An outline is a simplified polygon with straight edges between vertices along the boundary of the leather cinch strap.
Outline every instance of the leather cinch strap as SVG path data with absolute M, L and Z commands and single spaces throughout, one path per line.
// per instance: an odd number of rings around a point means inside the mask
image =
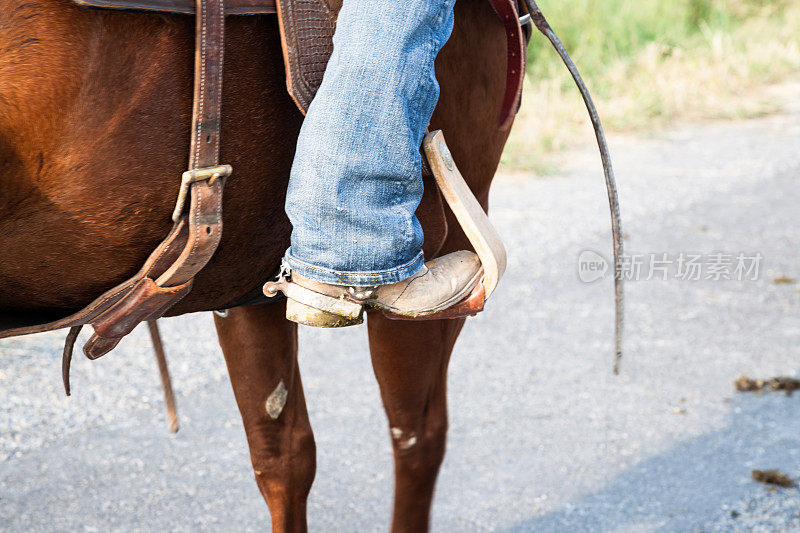
M 171 232 L 147 260 L 141 271 L 134 277 L 103 295 L 86 309 L 83 322 L 90 322 L 96 331 L 84 347 L 84 353 L 91 359 L 96 359 L 109 351 L 140 322 L 159 317 L 190 292 L 194 277 L 208 262 L 216 250 L 222 234 L 222 195 L 224 183 L 232 170 L 229 165 L 218 165 L 220 133 L 224 35 L 224 12 L 223 0 L 197 0 L 197 24 L 195 54 L 194 102 L 189 164 L 189 170 L 183 174 L 180 193 L 173 217 L 175 223 Z M 188 200 L 188 214 L 184 209 Z

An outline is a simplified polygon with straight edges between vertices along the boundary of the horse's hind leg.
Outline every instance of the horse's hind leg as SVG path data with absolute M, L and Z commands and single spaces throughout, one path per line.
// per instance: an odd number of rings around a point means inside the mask
M 243 421 L 258 486 L 269 506 L 273 532 L 306 531 L 306 500 L 315 475 L 315 445 L 306 407 L 297 360 L 297 326 L 284 318 L 285 306 L 282 302 L 269 305 L 245 307 L 231 309 L 227 318 L 214 317 L 236 399 Z
M 435 483 L 439 468 L 444 457 L 447 426 L 446 376 L 450 353 L 463 324 L 463 319 L 414 322 L 389 320 L 378 312 L 368 316 L 368 327 L 373 368 L 380 387 L 381 396 L 388 418 L 395 462 L 395 490 L 392 532 L 416 532 L 427 531 Z

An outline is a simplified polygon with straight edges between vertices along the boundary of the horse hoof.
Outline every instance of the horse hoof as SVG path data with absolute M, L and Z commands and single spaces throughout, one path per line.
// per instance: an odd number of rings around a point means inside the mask
M 314 327 L 335 328 L 356 325 L 363 323 L 363 312 L 353 318 L 339 315 L 314 308 L 289 298 L 287 298 L 286 311 L 286 318 L 291 321 L 301 324 Z

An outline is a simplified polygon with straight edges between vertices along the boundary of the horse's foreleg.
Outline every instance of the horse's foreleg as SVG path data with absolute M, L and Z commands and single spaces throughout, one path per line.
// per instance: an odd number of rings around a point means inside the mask
M 284 318 L 285 307 L 283 303 L 246 307 L 231 309 L 227 318 L 214 317 L 236 399 L 243 421 L 258 486 L 269 506 L 273 532 L 306 531 L 306 500 L 315 475 L 315 445 L 306 407 L 297 360 L 297 326 Z
M 450 354 L 464 320 L 442 320 L 416 322 L 389 320 L 379 313 L 372 313 L 367 320 L 373 366 L 388 419 L 395 460 L 395 494 L 392 527 L 393 533 L 427 531 L 435 483 L 439 468 L 444 457 L 447 426 L 446 375 Z

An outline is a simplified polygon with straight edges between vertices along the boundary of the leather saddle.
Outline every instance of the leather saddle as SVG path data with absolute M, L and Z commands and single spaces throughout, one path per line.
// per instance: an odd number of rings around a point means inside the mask
M 220 138 L 222 72 L 225 17 L 272 13 L 278 17 L 286 71 L 287 89 L 300 110 L 305 113 L 321 82 L 328 59 L 333 50 L 332 41 L 341 0 L 71 0 L 76 3 L 90 8 L 183 14 L 196 16 L 196 28 L 194 100 L 189 168 L 183 175 L 173 216 L 174 227 L 135 276 L 108 291 L 77 313 L 45 323 L 0 330 L 0 338 L 36 333 L 69 327 L 65 358 L 83 325 L 92 323 L 95 333 L 84 347 L 84 353 L 93 360 L 110 351 L 141 322 L 159 318 L 190 292 L 195 275 L 207 264 L 216 250 L 222 234 L 222 197 L 225 180 L 232 172 L 231 167 L 218 162 Z M 530 18 L 516 0 L 489 0 L 506 27 L 508 57 L 506 92 L 498 121 L 501 128 L 509 128 L 518 107 L 525 65 L 525 46 L 530 34 Z M 231 302 L 230 307 L 252 302 Z

